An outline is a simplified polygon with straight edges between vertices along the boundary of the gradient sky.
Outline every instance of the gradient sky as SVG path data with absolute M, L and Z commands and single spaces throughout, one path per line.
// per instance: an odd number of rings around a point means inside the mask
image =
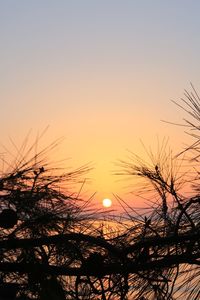
M 97 192 L 95 201 L 99 201 L 104 197 L 112 197 L 112 193 L 116 193 L 126 199 L 128 190 L 126 182 L 111 174 L 117 169 L 115 164 L 118 159 L 126 159 L 128 150 L 143 156 L 140 139 L 148 146 L 154 145 L 157 137 L 170 136 L 170 143 L 175 150 L 181 148 L 186 137 L 179 128 L 161 122 L 161 119 L 172 121 L 181 121 L 183 114 L 170 100 L 177 100 L 183 95 L 184 89 L 190 89 L 190 81 L 200 90 L 200 33 L 200 0 L 171 0 L 165 1 L 151 0 L 95 0 L 37 0 L 31 1 L 0 0 L 0 94 L 1 108 L 0 112 L 1 142 L 9 148 L 9 136 L 19 145 L 31 129 L 35 135 L 49 125 L 44 139 L 46 144 L 60 137 L 66 137 L 55 159 L 70 158 L 65 164 L 76 167 L 91 161 L 95 168 L 90 174 L 92 181 L 87 188 L 89 193 Z

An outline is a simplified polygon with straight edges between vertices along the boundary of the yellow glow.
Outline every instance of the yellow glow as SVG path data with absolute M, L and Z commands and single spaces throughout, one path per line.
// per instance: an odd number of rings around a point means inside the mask
M 104 199 L 103 199 L 102 203 L 104 207 L 108 208 L 112 206 L 112 200 L 111 200 L 107 198 L 106 198 Z

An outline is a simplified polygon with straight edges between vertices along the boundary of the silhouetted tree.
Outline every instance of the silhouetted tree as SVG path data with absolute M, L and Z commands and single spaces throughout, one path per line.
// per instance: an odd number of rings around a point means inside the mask
M 135 155 L 129 162 L 122 162 L 122 174 L 139 177 L 143 180 L 144 184 L 140 186 L 140 193 L 147 192 L 149 199 L 149 210 L 137 211 L 118 196 L 116 197 L 126 212 L 125 220 L 115 217 L 112 221 L 118 224 L 116 231 L 101 230 L 101 212 L 92 210 L 88 200 L 82 200 L 79 193 L 71 192 L 70 185 L 77 181 L 84 182 L 83 178 L 90 167 L 85 166 L 76 170 L 58 175 L 58 169 L 50 168 L 44 157 L 46 150 L 38 153 L 28 160 L 28 155 L 20 156 L 7 172 L 1 174 L 0 183 L 0 300 L 24 299 L 38 299 L 42 300 L 87 299 L 101 300 L 128 299 L 144 300 L 179 299 L 200 299 L 200 246 L 200 214 L 199 175 L 198 167 L 200 138 L 199 134 L 200 122 L 200 100 L 194 89 L 191 93 L 186 92 L 182 108 L 190 114 L 197 123 L 186 120 L 186 125 L 196 141 L 184 150 L 184 154 L 191 153 L 193 158 L 187 160 L 192 166 L 195 160 L 195 167 L 192 174 L 182 174 L 181 162 L 185 162 L 186 158 L 180 159 L 183 153 L 178 156 L 173 156 L 164 139 L 157 156 L 150 153 L 153 162 L 147 164 Z M 189 181 L 192 185 L 191 196 L 180 188 Z M 31 153 L 32 146 L 27 153 Z

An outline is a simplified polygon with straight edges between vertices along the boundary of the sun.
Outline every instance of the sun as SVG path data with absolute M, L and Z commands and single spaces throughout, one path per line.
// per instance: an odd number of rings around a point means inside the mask
M 112 206 L 112 200 L 107 198 L 103 199 L 102 203 L 105 208 L 108 208 Z

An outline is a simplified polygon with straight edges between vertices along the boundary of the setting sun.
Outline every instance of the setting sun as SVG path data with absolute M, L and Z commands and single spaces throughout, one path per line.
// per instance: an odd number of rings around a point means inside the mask
M 111 200 L 107 198 L 103 199 L 102 203 L 104 207 L 106 207 L 107 208 L 112 206 L 112 200 Z

